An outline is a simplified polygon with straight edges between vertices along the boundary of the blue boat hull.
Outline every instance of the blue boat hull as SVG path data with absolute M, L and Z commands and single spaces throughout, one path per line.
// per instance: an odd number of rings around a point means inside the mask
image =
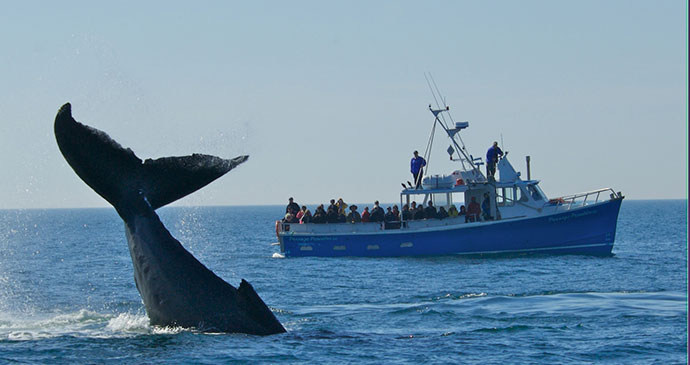
M 477 223 L 470 223 L 433 229 L 397 229 L 368 233 L 346 234 L 321 234 L 282 232 L 279 237 L 282 252 L 287 257 L 310 256 L 332 257 L 341 256 L 400 256 L 457 254 L 468 255 L 541 253 L 550 254 L 569 254 L 610 255 L 615 238 L 617 219 L 622 199 L 613 199 L 606 202 L 554 214 L 537 217 Z

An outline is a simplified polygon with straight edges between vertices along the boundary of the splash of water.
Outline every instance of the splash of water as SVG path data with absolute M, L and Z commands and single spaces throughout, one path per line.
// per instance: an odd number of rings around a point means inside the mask
M 11 315 L 7 314 L 0 319 L 0 338 L 12 341 L 25 341 L 59 337 L 63 336 L 93 338 L 127 337 L 152 333 L 159 333 L 159 330 L 151 327 L 148 318 L 142 314 L 123 313 L 117 314 L 105 314 L 84 309 L 69 313 L 61 313 L 42 316 Z M 170 333 L 170 329 L 162 329 L 160 333 Z

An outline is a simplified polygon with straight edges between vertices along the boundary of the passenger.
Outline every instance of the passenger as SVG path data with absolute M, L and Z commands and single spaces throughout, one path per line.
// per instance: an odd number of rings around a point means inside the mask
M 534 185 L 528 185 L 528 189 L 530 192 L 533 199 L 537 201 L 542 199 L 542 198 L 538 191 L 535 187 Z
M 476 202 L 476 198 L 472 197 L 466 213 L 467 215 L 467 221 L 470 222 L 475 222 L 479 220 L 479 217 L 481 213 L 481 209 L 479 203 Z
M 344 214 L 342 214 L 338 213 L 338 223 L 346 223 L 347 221 L 347 216 Z
M 339 218 L 338 211 L 336 206 L 332 204 L 328 208 L 328 209 L 326 213 L 326 219 L 328 223 L 337 223 L 339 222 Z
M 413 217 L 412 213 L 411 213 L 408 205 L 406 203 L 403 207 L 402 212 L 402 218 L 404 221 L 408 221 L 412 219 Z
M 301 222 L 301 218 L 302 218 L 304 214 L 303 210 L 300 209 L 296 214 L 296 219 L 300 222 Z
M 387 210 L 384 217 L 385 222 L 393 222 L 398 220 L 396 216 L 393 214 L 392 209 L 391 207 L 387 207 Z
M 424 158 L 418 155 L 418 150 L 413 152 L 414 157 L 411 160 L 411 172 L 414 178 L 413 183 L 416 189 L 419 189 L 421 185 L 421 181 L 423 176 L 423 167 L 427 164 Z
M 437 218 L 441 220 L 448 217 L 449 216 L 444 207 L 442 205 L 439 209 L 437 216 Z
M 489 148 L 486 155 L 486 160 L 487 180 L 492 180 L 488 177 L 494 177 L 496 169 L 496 165 L 498 161 L 498 157 L 504 154 L 502 150 L 498 147 L 498 143 L 494 140 L 492 147 Z
M 312 221 L 313 223 L 317 223 L 321 224 L 322 223 L 326 223 L 327 219 L 326 218 L 326 212 L 324 208 L 323 204 L 322 204 L 317 207 L 317 208 L 313 216 Z
M 413 212 L 415 212 L 417 208 L 417 204 L 416 201 L 413 201 L 411 204 L 411 208 L 409 209 Z
M 338 213 L 344 215 L 348 214 L 346 210 L 346 209 L 348 206 L 349 205 L 345 203 L 342 198 L 339 198 L 335 205 L 338 209 Z
M 365 207 L 363 212 L 361 215 L 361 222 L 366 223 L 366 222 L 370 222 L 370 215 L 368 207 Z
M 399 219 L 399 213 L 397 210 L 397 206 L 395 206 L 395 211 L 389 207 L 388 206 L 387 211 L 384 218 L 385 218 L 384 225 L 384 229 L 400 229 L 401 227 L 401 223 Z M 397 212 L 398 214 L 395 213 Z
M 290 208 L 286 214 L 283 220 L 284 223 L 297 223 L 299 222 L 296 218 L 294 211 Z
M 302 211 L 301 209 L 302 214 L 300 218 L 299 219 L 300 224 L 304 224 L 311 223 L 312 219 L 312 215 L 310 211 L 306 206 L 302 206 Z
M 414 212 L 413 219 L 416 220 L 422 220 L 425 218 L 424 209 L 422 205 L 419 205 L 415 211 Z
M 385 215 L 383 209 L 379 206 L 379 202 L 375 200 L 374 207 L 371 212 L 370 220 L 373 222 L 380 222 L 384 221 L 384 217 Z
M 288 213 L 290 208 L 292 208 L 295 213 L 299 211 L 300 211 L 300 206 L 295 202 L 294 201 L 293 197 L 290 197 L 289 199 L 289 203 L 286 207 L 286 208 L 285 212 Z
M 482 214 L 482 220 L 493 220 L 493 217 L 491 216 L 490 207 L 490 195 L 487 193 L 485 193 L 484 196 L 481 206 Z
M 430 219 L 436 218 L 437 216 L 437 212 L 431 200 L 428 203 L 427 209 L 426 207 L 424 210 L 424 212 L 425 218 Z
M 454 205 L 452 204 L 451 204 L 447 212 L 449 217 L 453 218 L 458 216 L 458 211 Z
M 362 221 L 362 220 L 361 216 L 359 212 L 357 212 L 357 206 L 355 205 L 351 205 L 350 208 L 350 213 L 348 213 L 346 221 L 350 223 L 358 223 Z
M 464 205 L 461 205 L 460 210 L 458 214 L 459 217 L 464 217 L 466 223 L 468 222 L 468 218 L 466 209 Z
M 331 199 L 330 202 L 330 204 L 327 209 L 327 212 L 331 210 L 332 209 L 336 209 L 336 213 L 337 211 L 337 207 L 335 203 L 336 203 L 335 199 Z
M 397 205 L 394 205 L 392 209 L 392 212 L 396 220 L 400 220 L 400 213 Z

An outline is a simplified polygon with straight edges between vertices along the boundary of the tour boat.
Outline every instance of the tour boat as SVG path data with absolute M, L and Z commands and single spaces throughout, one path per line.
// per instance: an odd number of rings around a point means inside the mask
M 430 200 L 435 208 L 466 205 L 474 199 L 481 204 L 488 197 L 481 215 L 474 221 L 468 221 L 465 216 L 422 219 L 404 219 L 401 214 L 399 220 L 386 222 L 304 224 L 276 222 L 276 230 L 281 252 L 285 257 L 316 256 L 326 257 L 351 256 L 383 257 L 388 256 L 439 255 L 459 254 L 464 255 L 576 254 L 597 255 L 611 255 L 615 237 L 618 213 L 624 196 L 610 187 L 549 199 L 539 186 L 539 180 L 531 180 L 527 156 L 527 179 L 523 180 L 510 163 L 506 154 L 497 162 L 497 177 L 485 175 L 481 169 L 484 161 L 469 154 L 458 132 L 470 126 L 468 122 L 454 122 L 447 112 L 450 108 L 437 106 L 436 110 L 429 105 L 434 117 L 434 128 L 441 127 L 452 143 L 448 149 L 451 159 L 460 167 L 448 175 L 425 175 L 418 189 L 408 182 L 400 193 L 400 207 L 415 201 L 426 207 Z

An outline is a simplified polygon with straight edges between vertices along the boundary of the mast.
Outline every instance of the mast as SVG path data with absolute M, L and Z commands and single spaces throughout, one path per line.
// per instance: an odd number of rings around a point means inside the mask
M 436 103 L 435 110 L 430 103 L 429 108 L 435 118 L 427 148 L 427 154 L 430 154 L 436 125 L 440 125 L 446 133 L 450 139 L 452 144 L 448 150 L 452 161 L 453 152 L 457 152 L 458 158 L 460 160 L 463 170 L 467 171 L 465 164 L 466 161 L 477 176 L 485 176 L 477 167 L 473 158 L 467 154 L 466 148 L 464 143 L 458 132 L 463 129 L 469 127 L 469 122 L 454 122 L 450 112 L 449 106 L 445 103 L 445 99 L 441 94 L 432 76 L 425 73 L 425 77 L 433 98 Z M 453 128 L 449 128 L 444 116 L 444 112 L 448 114 L 448 117 Z M 427 168 L 429 164 L 429 156 L 424 155 L 427 160 Z M 443 103 L 443 108 L 439 103 L 439 98 Z

